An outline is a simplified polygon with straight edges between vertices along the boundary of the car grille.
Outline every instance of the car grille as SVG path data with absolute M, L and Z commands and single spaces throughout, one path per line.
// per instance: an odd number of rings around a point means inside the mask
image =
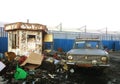
M 73 60 L 76 61 L 88 61 L 97 60 L 99 63 L 101 60 L 101 56 L 73 56 Z

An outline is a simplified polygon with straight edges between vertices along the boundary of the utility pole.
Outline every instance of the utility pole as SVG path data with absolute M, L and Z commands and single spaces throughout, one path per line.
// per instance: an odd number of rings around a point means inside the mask
M 86 25 L 85 26 L 85 34 L 87 32 Z
M 62 23 L 60 23 L 60 31 L 62 31 Z
M 107 30 L 107 26 L 106 28 L 106 36 L 108 32 Z

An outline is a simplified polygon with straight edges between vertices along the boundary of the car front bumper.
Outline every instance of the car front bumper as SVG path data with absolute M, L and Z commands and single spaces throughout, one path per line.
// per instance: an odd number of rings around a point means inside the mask
M 66 62 L 67 65 L 73 65 L 81 67 L 109 67 L 111 65 L 109 64 L 103 64 L 95 63 L 97 64 L 87 63 L 83 63 L 71 62 Z

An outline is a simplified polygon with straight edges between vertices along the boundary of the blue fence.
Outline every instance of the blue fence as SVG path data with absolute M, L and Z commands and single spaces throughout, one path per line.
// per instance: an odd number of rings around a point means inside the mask
M 70 50 L 71 49 L 72 49 L 74 41 L 75 40 L 69 39 L 54 39 L 54 49 L 57 50 L 58 48 L 62 48 L 63 52 L 64 50 L 65 52 Z
M 102 42 L 105 47 L 106 45 L 108 49 L 111 50 L 116 51 L 120 50 L 120 41 L 109 41 L 103 40 Z
M 54 39 L 54 50 L 58 50 L 56 49 L 61 48 L 64 49 L 62 50 L 66 52 L 70 50 L 71 49 L 72 49 L 74 41 L 73 39 Z M 107 40 L 103 40 L 102 42 L 104 46 L 106 46 L 109 50 L 113 50 L 117 51 L 120 50 L 120 41 L 113 41 Z M 4 53 L 4 52 L 8 51 L 8 38 L 6 37 L 0 37 L 0 53 Z
M 111 49 L 115 50 L 115 42 L 114 41 L 110 41 L 104 40 L 102 41 L 103 45 L 104 46 L 106 46 L 110 51 Z
M 7 32 L 5 32 L 3 27 L 0 27 L 0 53 L 4 53 L 4 52 L 8 51 L 8 39 Z
M 120 41 L 116 41 L 115 44 L 115 51 L 116 51 L 120 50 Z
M 0 53 L 4 53 L 4 52 L 8 51 L 8 38 L 6 37 L 0 37 Z
M 66 52 L 70 50 L 71 49 L 72 49 L 74 41 L 73 39 L 54 39 L 54 49 L 57 50 L 58 48 L 62 48 L 64 52 L 65 51 Z M 104 47 L 105 45 L 109 50 L 113 50 L 117 51 L 120 50 L 120 41 L 115 41 L 107 40 L 103 40 L 102 42 Z

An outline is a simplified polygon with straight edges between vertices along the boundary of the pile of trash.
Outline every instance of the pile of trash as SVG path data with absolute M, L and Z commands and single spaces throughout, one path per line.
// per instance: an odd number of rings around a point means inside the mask
M 16 56 L 14 52 L 6 52 L 5 54 L 5 58 L 0 58 L 0 76 L 2 76 L 3 80 L 1 81 L 7 81 L 7 84 L 17 84 L 28 83 L 32 84 L 30 83 L 39 84 L 55 84 L 62 81 L 67 79 L 68 69 L 68 67 L 65 62 L 65 59 L 58 57 L 57 58 L 57 54 L 55 54 L 52 56 L 41 55 L 36 53 L 32 53 L 28 56 Z

